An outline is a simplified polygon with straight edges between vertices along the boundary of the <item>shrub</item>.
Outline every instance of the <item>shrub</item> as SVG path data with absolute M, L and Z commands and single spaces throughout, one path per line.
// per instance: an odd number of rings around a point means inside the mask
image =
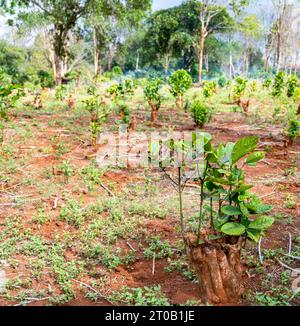
M 278 97 L 282 95 L 284 87 L 285 72 L 279 72 L 276 76 L 274 81 L 272 94 L 274 97 Z
M 269 89 L 272 84 L 272 79 L 270 78 L 266 78 L 263 83 L 263 87 Z
M 290 144 L 292 144 L 297 137 L 300 136 L 300 120 L 296 119 L 298 118 L 294 118 L 289 121 L 289 127 L 287 131 L 287 134 L 290 141 Z
M 123 74 L 123 72 L 121 68 L 122 67 L 116 66 L 112 68 L 111 72 L 114 77 L 117 76 L 122 76 Z
M 183 109 L 184 102 L 183 100 L 183 96 L 192 85 L 192 79 L 188 72 L 182 69 L 175 72 L 169 77 L 168 81 L 171 88 L 170 90 L 171 94 L 175 97 L 176 101 L 176 104 L 178 108 Z
M 212 114 L 211 109 L 205 104 L 200 101 L 195 101 L 191 106 L 191 111 L 194 121 L 198 127 L 202 128 L 206 123 L 210 121 Z
M 221 76 L 218 80 L 218 83 L 219 87 L 224 88 L 227 84 L 227 80 L 225 76 Z
M 247 86 L 248 80 L 243 78 L 239 76 L 235 79 L 235 83 L 233 89 L 233 95 L 234 99 L 238 99 L 242 97 L 244 94 L 246 90 Z
M 84 101 L 83 101 L 85 108 L 90 114 L 90 128 L 92 135 L 92 141 L 93 145 L 96 145 L 97 136 L 101 129 L 104 123 L 106 123 L 108 118 L 109 112 L 107 108 L 103 102 L 102 102 L 100 94 L 97 93 L 95 88 L 91 87 L 93 88 L 89 88 L 88 93 L 91 95 Z
M 208 98 L 212 96 L 216 93 L 217 89 L 217 82 L 215 81 L 206 81 L 205 83 L 204 81 L 203 93 L 204 97 Z
M 5 121 L 6 123 L 9 119 L 8 112 L 14 105 L 19 98 L 24 95 L 24 92 L 20 85 L 7 84 L 4 86 L 5 85 L 0 85 L 0 144 L 2 144 L 4 137 Z
M 150 107 L 152 111 L 151 114 L 151 120 L 154 124 L 155 123 L 157 119 L 157 113 L 160 108 L 162 100 L 162 96 L 159 93 L 160 87 L 162 83 L 163 82 L 159 79 L 154 79 L 156 80 L 151 80 L 146 82 L 143 89 L 144 89 L 144 95 L 146 100 L 147 100 Z
M 297 77 L 295 75 L 291 75 L 288 77 L 287 84 L 287 96 L 289 97 L 293 97 L 295 94 L 296 93 L 299 82 Z

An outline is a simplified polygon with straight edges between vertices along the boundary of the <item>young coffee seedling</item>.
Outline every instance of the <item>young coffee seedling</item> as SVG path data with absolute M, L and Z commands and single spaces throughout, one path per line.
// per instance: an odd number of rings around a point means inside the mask
M 297 77 L 298 76 L 292 75 L 291 74 L 288 78 L 287 83 L 287 96 L 289 97 L 293 97 L 295 95 L 297 88 L 299 85 L 299 81 Z
M 203 90 L 203 94 L 205 98 L 207 98 L 212 97 L 215 93 L 216 95 L 217 89 L 217 82 L 215 81 L 205 81 L 204 83 Z
M 202 101 L 197 100 L 191 104 L 191 113 L 195 123 L 197 126 L 198 127 L 202 128 L 205 124 L 211 120 L 212 115 L 212 111 L 210 107 L 204 103 L 200 102 Z
M 91 117 L 90 122 L 90 128 L 92 135 L 92 143 L 94 147 L 96 145 L 97 137 L 103 126 L 107 121 L 109 113 L 107 106 L 102 102 L 101 95 L 94 89 L 96 88 L 90 88 L 89 91 L 90 96 L 84 102 L 85 107 L 89 112 Z
M 4 131 L 6 123 L 9 119 L 9 113 L 8 115 L 9 110 L 13 107 L 16 102 L 24 93 L 20 85 L 6 84 L 4 85 L 0 85 L 0 144 L 2 144 L 4 139 Z
M 192 142 L 181 141 L 171 142 L 170 149 L 174 152 L 193 153 L 194 162 L 182 162 L 181 166 L 177 168 L 178 172 L 176 177 L 168 175 L 171 180 L 176 184 L 179 194 L 180 218 L 181 233 L 185 244 L 187 254 L 198 275 L 204 300 L 214 303 L 224 303 L 240 296 L 241 292 L 241 281 L 242 270 L 240 260 L 240 251 L 247 240 L 258 242 L 265 232 L 274 222 L 273 218 L 266 215 L 273 207 L 264 205 L 258 197 L 250 192 L 252 186 L 246 183 L 245 178 L 244 165 L 254 166 L 265 157 L 265 152 L 257 151 L 258 138 L 253 136 L 242 138 L 236 143 L 220 144 L 216 149 L 212 143 L 212 137 L 208 134 L 198 133 L 193 136 Z M 194 232 L 188 228 L 184 214 L 183 205 L 184 207 L 183 193 L 190 180 L 198 181 L 199 187 L 199 199 L 198 226 Z M 198 142 L 203 145 L 199 158 L 196 151 Z
M 280 72 L 276 75 L 275 80 L 273 86 L 272 95 L 275 97 L 280 97 L 282 95 L 285 85 L 285 74 L 284 72 Z
M 159 79 L 154 79 L 156 80 L 151 80 L 147 81 L 144 87 L 144 92 L 145 98 L 147 101 L 151 109 L 151 121 L 153 124 L 157 122 L 157 118 L 158 112 L 160 108 L 162 100 L 162 96 L 159 93 L 160 87 L 162 83 L 163 82 Z
M 183 110 L 184 104 L 184 95 L 192 85 L 192 79 L 188 72 L 182 69 L 182 70 L 175 71 L 168 80 L 169 84 L 171 88 L 170 90 L 171 94 L 175 97 L 176 101 L 176 105 L 179 109 Z

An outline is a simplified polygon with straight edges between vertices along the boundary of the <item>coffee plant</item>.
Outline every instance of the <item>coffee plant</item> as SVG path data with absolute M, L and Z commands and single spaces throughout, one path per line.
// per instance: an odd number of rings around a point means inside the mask
M 283 93 L 283 92 L 285 85 L 285 74 L 284 72 L 280 72 L 276 75 L 275 80 L 273 86 L 272 95 L 275 97 L 280 97 Z
M 192 116 L 194 120 L 194 121 L 198 127 L 202 128 L 206 123 L 210 121 L 212 116 L 212 112 L 211 108 L 207 105 L 198 100 L 193 103 L 192 103 L 190 108 Z
M 2 145 L 4 138 L 4 131 L 6 122 L 9 120 L 9 110 L 13 108 L 16 102 L 20 97 L 24 95 L 24 91 L 20 85 L 6 84 L 4 85 L 0 85 L 0 142 Z
M 170 89 L 171 94 L 175 97 L 176 101 L 176 105 L 179 109 L 183 110 L 184 105 L 184 101 L 183 97 L 184 95 L 189 89 L 192 85 L 192 79 L 188 72 L 182 69 L 175 72 L 169 77 L 168 81 L 171 88 Z
M 296 75 L 290 75 L 287 80 L 287 96 L 289 97 L 293 97 L 295 95 L 297 88 L 299 85 L 299 81 Z
M 246 90 L 247 86 L 248 80 L 243 78 L 239 76 L 235 79 L 235 83 L 233 89 L 233 99 L 236 100 L 240 99 L 244 94 Z
M 263 83 L 262 86 L 267 89 L 269 89 L 272 84 L 272 79 L 270 78 L 266 78 Z
M 94 87 L 92 87 L 88 89 L 89 97 L 83 102 L 86 110 L 90 113 L 90 125 L 89 123 L 90 130 L 92 134 L 92 143 L 94 146 L 96 145 L 97 137 L 103 126 L 107 121 L 109 113 L 107 106 L 102 102 L 101 96 L 96 90 Z
M 157 120 L 157 114 L 160 108 L 162 100 L 162 97 L 159 92 L 162 82 L 159 78 L 154 80 L 150 80 L 146 82 L 143 89 L 144 89 L 144 95 L 151 109 L 151 120 L 154 124 Z
M 289 140 L 289 144 L 292 145 L 294 142 L 296 138 L 300 136 L 300 118 L 299 120 L 296 116 L 295 118 L 290 119 L 289 124 L 289 126 L 287 130 L 287 135 Z
M 203 92 L 204 97 L 208 98 L 216 94 L 217 90 L 217 82 L 215 81 L 206 81 L 205 83 L 204 81 Z

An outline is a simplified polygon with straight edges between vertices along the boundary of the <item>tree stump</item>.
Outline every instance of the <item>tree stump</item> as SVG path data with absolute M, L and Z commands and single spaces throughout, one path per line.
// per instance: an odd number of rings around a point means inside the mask
M 233 303 L 239 300 L 243 291 L 241 280 L 243 271 L 240 261 L 240 246 L 237 244 L 233 245 L 229 244 L 213 243 L 207 243 L 197 246 L 189 241 L 188 242 L 187 254 L 191 265 L 195 270 L 199 279 L 202 298 L 204 303 L 221 304 L 228 304 Z

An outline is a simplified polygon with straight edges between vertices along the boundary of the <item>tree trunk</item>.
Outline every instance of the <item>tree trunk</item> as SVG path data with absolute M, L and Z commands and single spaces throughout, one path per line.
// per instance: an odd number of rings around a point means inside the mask
M 281 36 L 279 31 L 277 39 L 276 57 L 276 68 L 277 74 L 280 70 L 280 66 L 281 54 Z
M 201 85 L 202 81 L 203 63 L 203 59 L 204 45 L 205 41 L 206 33 L 205 29 L 202 26 L 200 33 L 199 47 L 198 56 L 198 65 L 199 63 L 198 72 L 198 81 Z
M 108 70 L 109 71 L 111 71 L 112 67 L 112 57 L 110 49 L 109 51 L 107 60 Z
M 136 69 L 136 71 L 139 70 L 139 61 L 140 57 L 139 50 L 137 52 L 136 63 L 135 71 Z
M 189 238 L 187 250 L 189 260 L 196 272 L 200 283 L 200 287 L 203 303 L 222 304 L 226 304 L 235 303 L 239 301 L 243 291 L 241 280 L 242 274 L 243 272 L 240 261 L 240 247 L 238 244 L 234 245 L 228 245 L 217 243 L 206 243 L 202 245 L 196 246 L 195 241 L 191 242 Z
M 56 77 L 55 80 L 55 84 L 57 85 L 61 85 L 62 81 L 63 73 L 63 61 L 61 57 L 57 54 L 55 56 Z
M 151 122 L 152 124 L 156 124 L 157 122 L 158 113 L 158 109 L 152 106 L 151 109 Z
M 100 57 L 98 46 L 96 30 L 95 27 L 93 33 L 93 38 L 94 54 L 94 73 L 95 77 L 98 76 L 99 72 L 99 55 Z
M 170 61 L 169 59 L 169 55 L 167 54 L 165 58 L 164 71 L 165 69 L 165 79 L 167 79 L 168 75 L 169 65 Z

